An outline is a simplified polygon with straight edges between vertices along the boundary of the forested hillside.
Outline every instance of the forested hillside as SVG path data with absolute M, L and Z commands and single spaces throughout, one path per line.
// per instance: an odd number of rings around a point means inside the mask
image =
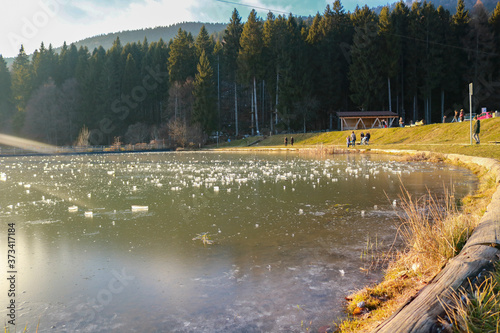
M 441 6 L 452 14 L 456 14 L 457 0 L 432 0 L 431 3 L 437 8 Z M 490 12 L 491 12 L 495 9 L 497 1 L 495 0 L 484 0 L 482 2 L 485 8 Z M 476 0 L 464 0 L 465 9 L 472 10 L 475 4 L 476 4 Z M 413 0 L 405 0 L 405 4 L 410 7 L 412 6 Z M 380 13 L 380 12 L 384 6 L 379 6 L 374 8 L 375 12 Z M 397 3 L 398 2 L 395 2 L 389 5 L 391 11 L 394 9 Z
M 500 62 L 497 57 L 500 44 L 500 3 L 490 14 L 479 1 L 471 11 L 466 10 L 463 0 L 458 0 L 456 14 L 428 3 L 414 3 L 409 7 L 401 1 L 392 11 L 384 7 L 378 15 L 366 6 L 348 14 L 338 0 L 312 19 L 269 15 L 262 18 L 253 10 L 244 24 L 236 9 L 222 34 L 210 35 L 204 25 L 196 35 L 180 28 L 171 40 L 122 42 L 118 37 L 108 50 L 101 46 L 91 49 L 73 44 L 64 46 L 59 52 L 43 45 L 29 59 L 22 47 L 9 72 L 4 60 L 0 58 L 0 114 L 4 131 L 58 145 L 74 144 L 83 127 L 90 129 L 90 144 L 134 143 L 157 139 L 173 140 L 180 145 L 203 143 L 209 135 L 218 130 L 231 136 L 261 132 L 325 130 L 329 128 L 331 115 L 343 110 L 393 110 L 407 121 L 425 119 L 427 123 L 441 121 L 443 116 L 458 108 L 468 109 L 468 83 L 474 83 L 474 112 L 483 107 L 496 110 L 500 102 Z

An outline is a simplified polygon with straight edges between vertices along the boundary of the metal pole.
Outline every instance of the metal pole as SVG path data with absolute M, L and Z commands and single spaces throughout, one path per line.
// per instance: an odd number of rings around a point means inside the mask
M 218 115 L 217 134 L 217 148 L 219 145 L 220 125 L 221 121 L 220 120 L 220 59 L 219 61 L 220 57 L 218 54 L 217 61 L 218 59 L 217 70 L 217 84 L 218 100 L 217 105 L 218 111 Z
M 469 97 L 470 115 L 470 145 L 472 145 L 472 103 L 473 87 L 473 83 L 470 83 L 469 86 Z

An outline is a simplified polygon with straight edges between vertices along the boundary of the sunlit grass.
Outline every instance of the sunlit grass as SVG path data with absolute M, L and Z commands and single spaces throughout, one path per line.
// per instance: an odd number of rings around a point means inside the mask
M 469 122 L 457 123 L 435 124 L 414 127 L 378 129 L 364 129 L 354 131 L 359 138 L 361 133 L 371 132 L 370 144 L 356 146 L 357 149 L 388 149 L 429 151 L 450 154 L 460 154 L 474 156 L 479 156 L 500 159 L 500 144 L 494 144 L 489 141 L 500 141 L 500 118 L 492 118 L 481 121 L 481 145 L 470 145 Z M 280 134 L 267 137 L 256 145 L 248 148 L 252 149 L 265 147 L 272 148 L 284 148 L 284 138 L 293 136 L 295 141 L 294 148 L 316 147 L 321 145 L 338 148 L 346 148 L 345 138 L 352 131 L 338 131 L 311 133 Z M 235 140 L 218 146 L 222 148 L 228 148 L 247 147 L 250 142 L 256 141 L 256 136 L 240 140 Z M 290 144 L 286 147 L 291 148 Z

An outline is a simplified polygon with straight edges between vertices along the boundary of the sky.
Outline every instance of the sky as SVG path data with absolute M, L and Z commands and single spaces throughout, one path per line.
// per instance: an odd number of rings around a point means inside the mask
M 232 12 L 236 7 L 244 22 L 252 8 L 256 9 L 258 16 L 265 18 L 269 10 L 277 15 L 290 13 L 303 16 L 314 15 L 318 12 L 322 13 L 328 4 L 332 5 L 333 1 L 321 0 L 208 0 L 17 0 L 10 1 L 4 5 L 0 14 L 0 54 L 4 57 L 14 57 L 19 53 L 20 45 L 24 45 L 26 53 L 31 54 L 43 41 L 47 48 L 50 43 L 54 47 L 60 47 L 65 40 L 68 44 L 85 38 L 108 33 L 161 26 L 168 26 L 176 23 L 193 21 L 200 22 L 213 22 L 228 23 Z M 344 0 L 342 3 L 346 11 L 353 11 L 356 5 L 362 6 L 366 4 L 371 7 L 387 4 L 387 0 Z

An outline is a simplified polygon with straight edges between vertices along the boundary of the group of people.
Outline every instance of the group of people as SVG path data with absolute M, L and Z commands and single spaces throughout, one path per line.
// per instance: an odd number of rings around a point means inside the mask
M 451 122 L 463 122 L 465 118 L 464 114 L 464 110 L 462 109 L 461 108 L 460 113 L 456 110 L 454 112 L 454 116 Z
M 351 147 L 349 146 L 355 147 L 356 143 L 356 139 L 357 139 L 356 135 L 354 131 L 352 131 L 351 135 L 347 136 L 346 140 L 347 142 L 347 147 Z M 369 142 L 370 138 L 370 133 L 368 132 L 367 131 L 366 136 L 362 131 L 360 135 L 361 141 L 360 145 L 361 144 L 365 144 L 366 146 Z
M 284 140 L 284 142 L 285 148 L 288 144 L 288 137 L 285 137 Z M 290 141 L 291 146 L 293 146 L 294 142 L 294 138 L 292 137 L 291 136 Z

